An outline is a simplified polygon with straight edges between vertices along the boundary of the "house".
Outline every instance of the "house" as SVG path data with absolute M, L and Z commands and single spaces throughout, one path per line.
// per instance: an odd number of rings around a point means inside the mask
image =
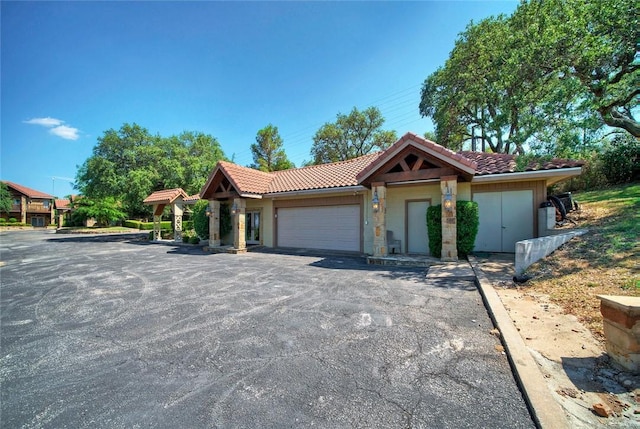
M 3 181 L 11 195 L 12 203 L 10 213 L 1 213 L 0 217 L 7 219 L 14 218 L 22 223 L 29 224 L 35 227 L 45 227 L 54 222 L 53 196 L 9 181 Z
M 201 190 L 200 198 L 210 200 L 210 247 L 220 246 L 222 242 L 233 243 L 233 252 L 245 252 L 247 244 L 259 244 L 270 247 L 323 249 L 356 252 L 377 256 L 387 256 L 391 243 L 393 251 L 408 254 L 429 254 L 426 218 L 427 207 L 442 203 L 442 260 L 456 260 L 456 200 L 470 200 L 478 202 L 480 222 L 475 251 L 513 252 L 517 241 L 538 236 L 538 207 L 547 200 L 546 186 L 581 173 L 582 162 L 556 159 L 540 164 L 531 164 L 522 171 L 517 171 L 514 155 L 470 152 L 454 152 L 413 133 L 407 133 L 386 150 L 346 161 L 267 173 L 223 161 L 218 163 Z M 232 237 L 220 237 L 219 222 L 220 204 L 229 204 L 234 219 Z

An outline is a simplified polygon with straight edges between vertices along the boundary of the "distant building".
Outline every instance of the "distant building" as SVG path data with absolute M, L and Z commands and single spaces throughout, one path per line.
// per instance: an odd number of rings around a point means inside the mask
M 12 199 L 12 204 L 10 213 L 1 212 L 0 217 L 7 219 L 14 218 L 20 222 L 36 227 L 45 227 L 54 222 L 54 213 L 53 196 L 9 181 L 2 181 L 7 187 Z

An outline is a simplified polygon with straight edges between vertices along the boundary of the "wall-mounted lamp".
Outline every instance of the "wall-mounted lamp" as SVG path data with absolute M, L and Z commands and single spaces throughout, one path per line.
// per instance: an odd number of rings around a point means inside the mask
M 374 213 L 377 213 L 379 211 L 380 207 L 380 203 L 377 191 L 377 189 L 374 193 L 372 200 L 372 209 Z
M 453 208 L 452 196 L 450 188 L 447 186 L 444 198 L 444 209 L 450 212 L 454 209 Z
M 212 212 L 210 209 L 207 209 L 205 212 L 205 214 L 207 217 L 211 217 L 213 213 Z
M 238 208 L 235 202 L 234 202 L 232 206 L 231 207 L 231 214 L 234 215 L 238 213 Z

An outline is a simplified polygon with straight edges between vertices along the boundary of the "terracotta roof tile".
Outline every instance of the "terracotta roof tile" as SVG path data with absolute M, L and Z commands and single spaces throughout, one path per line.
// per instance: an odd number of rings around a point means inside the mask
M 227 177 L 232 181 L 235 188 L 242 194 L 261 194 L 266 193 L 270 183 L 273 178 L 273 173 L 269 173 L 246 167 L 241 166 L 236 164 L 224 161 L 219 161 L 218 165 L 224 172 Z
M 9 187 L 22 194 L 30 198 L 54 199 L 54 197 L 50 195 L 43 192 L 39 191 L 8 181 L 1 181 Z
M 516 172 L 516 156 L 511 154 L 502 154 L 478 152 L 463 151 L 458 153 L 477 163 L 476 176 L 510 173 Z M 550 170 L 556 169 L 579 167 L 585 164 L 583 161 L 579 161 L 566 159 L 554 159 L 541 163 L 533 161 L 523 170 L 525 171 Z
M 269 186 L 267 193 L 273 193 L 304 190 L 333 188 L 359 185 L 356 177 L 364 168 L 378 158 L 382 152 L 377 152 L 349 160 L 326 164 L 315 165 L 306 167 L 280 171 L 272 173 L 275 177 Z
M 170 204 L 174 202 L 178 197 L 186 198 L 187 194 L 180 188 L 176 188 L 172 189 L 167 189 L 154 192 L 146 198 L 143 202 L 145 204 Z
M 195 195 L 188 196 L 185 198 L 183 198 L 184 203 L 185 202 L 189 202 L 189 203 L 198 201 L 201 199 L 199 194 L 195 194 Z
M 71 209 L 70 205 L 71 201 L 68 199 L 55 199 L 54 204 L 55 208 L 61 210 L 67 210 Z

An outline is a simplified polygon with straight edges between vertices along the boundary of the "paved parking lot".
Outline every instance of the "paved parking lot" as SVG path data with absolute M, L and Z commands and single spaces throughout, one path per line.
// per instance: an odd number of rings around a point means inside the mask
M 459 280 L 429 284 L 424 269 L 392 269 L 367 266 L 361 258 L 261 253 L 238 255 L 202 253 L 199 249 L 146 243 L 128 236 L 112 237 L 63 236 L 41 231 L 0 233 L 1 427 L 35 427 L 280 428 L 286 427 L 357 428 L 527 428 L 534 427 L 504 354 L 497 351 L 498 339 L 489 334 L 492 325 L 473 282 Z

